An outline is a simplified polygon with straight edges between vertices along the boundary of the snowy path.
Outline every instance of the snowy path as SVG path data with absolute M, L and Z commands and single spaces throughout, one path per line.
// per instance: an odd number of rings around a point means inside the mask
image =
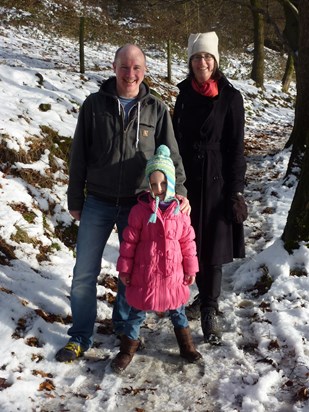
M 146 347 L 136 355 L 125 373 L 120 376 L 113 374 L 109 365 L 111 360 L 117 352 L 114 335 L 101 335 L 98 347 L 91 350 L 78 366 L 67 365 L 69 377 L 70 368 L 81 368 L 83 377 L 70 388 L 76 392 L 71 404 L 76 406 L 76 393 L 80 394 L 82 410 L 93 411 L 101 410 L 114 412 L 155 411 L 179 412 L 232 411 L 236 407 L 240 408 L 244 401 L 241 391 L 241 382 L 251 385 L 254 379 L 255 367 L 262 357 L 256 351 L 257 344 L 251 326 L 255 309 L 260 303 L 260 299 L 252 300 L 252 295 L 248 293 L 235 294 L 232 288 L 232 275 L 243 261 L 237 261 L 225 266 L 220 310 L 224 313 L 221 320 L 224 333 L 222 346 L 212 347 L 203 343 L 199 321 L 191 321 L 190 325 L 198 350 L 203 354 L 203 361 L 198 365 L 188 364 L 179 357 L 178 350 L 171 323 L 168 318 L 159 319 L 156 315 L 149 315 L 142 331 Z M 284 145 L 286 138 L 280 133 L 281 139 L 274 140 L 274 132 L 271 137 L 265 135 L 259 151 L 256 147 L 247 150 L 248 163 L 246 197 L 249 204 L 250 215 L 246 224 L 246 234 L 249 259 L 264 248 L 268 240 L 268 219 L 270 215 L 267 208 L 268 197 L 264 195 L 270 182 L 263 179 L 271 173 L 264 174 L 265 161 L 269 162 L 269 153 L 279 152 Z M 66 391 L 65 407 L 70 409 L 70 397 Z M 274 168 L 274 178 L 278 175 L 274 161 L 268 165 Z M 267 366 L 265 372 L 266 379 L 269 373 L 276 373 Z M 55 408 L 55 398 L 50 402 L 51 408 Z M 288 411 L 289 406 L 283 399 L 282 404 Z M 232 390 L 234 398 L 226 399 Z M 196 287 L 192 288 L 192 298 L 196 293 Z M 231 407 L 221 408 L 222 403 Z M 58 394 L 61 399 L 61 394 L 58 389 Z

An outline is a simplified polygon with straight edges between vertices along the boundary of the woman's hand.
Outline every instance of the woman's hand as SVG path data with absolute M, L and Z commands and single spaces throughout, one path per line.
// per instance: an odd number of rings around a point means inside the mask
M 184 277 L 184 284 L 188 286 L 191 286 L 195 281 L 195 275 L 193 275 L 185 274 Z
M 185 214 L 190 216 L 191 208 L 189 201 L 186 197 L 182 196 L 183 195 L 176 194 L 176 198 L 180 201 L 180 211 Z
M 238 192 L 239 193 L 232 193 L 232 194 L 228 199 L 227 203 L 226 216 L 228 220 L 233 222 L 234 223 L 241 224 L 247 219 L 248 215 L 248 209 L 244 197 L 242 193 Z

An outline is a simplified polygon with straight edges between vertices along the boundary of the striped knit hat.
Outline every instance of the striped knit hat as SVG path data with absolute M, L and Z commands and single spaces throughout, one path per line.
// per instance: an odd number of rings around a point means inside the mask
M 179 211 L 179 202 L 175 195 L 175 167 L 172 160 L 170 156 L 170 152 L 169 148 L 165 145 L 160 145 L 157 149 L 155 155 L 150 158 L 147 163 L 145 172 L 148 183 L 149 183 L 149 178 L 152 173 L 156 171 L 161 171 L 165 175 L 167 182 L 167 188 L 165 197 L 163 202 L 169 202 L 173 200 L 176 200 L 178 204 L 175 210 L 176 215 Z M 150 218 L 149 222 L 155 223 L 156 219 L 156 214 L 158 209 L 159 201 L 159 197 L 155 196 L 156 204 L 155 212 Z

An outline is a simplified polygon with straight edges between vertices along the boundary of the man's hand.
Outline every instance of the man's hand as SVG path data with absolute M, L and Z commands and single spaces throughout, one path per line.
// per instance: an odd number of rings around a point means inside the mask
M 191 208 L 189 201 L 186 197 L 182 196 L 183 195 L 176 194 L 176 198 L 180 201 L 180 211 L 185 214 L 190 216 Z
M 74 219 L 78 221 L 80 221 L 81 215 L 81 211 L 77 210 L 69 210 L 69 212 Z

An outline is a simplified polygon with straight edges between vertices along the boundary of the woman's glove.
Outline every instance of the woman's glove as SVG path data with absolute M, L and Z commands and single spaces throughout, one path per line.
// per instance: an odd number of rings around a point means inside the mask
M 246 220 L 248 216 L 248 212 L 246 203 L 243 195 L 239 192 L 240 193 L 234 193 L 231 195 L 230 202 L 231 215 L 231 219 L 234 223 L 238 223 L 238 224 L 242 223 Z

